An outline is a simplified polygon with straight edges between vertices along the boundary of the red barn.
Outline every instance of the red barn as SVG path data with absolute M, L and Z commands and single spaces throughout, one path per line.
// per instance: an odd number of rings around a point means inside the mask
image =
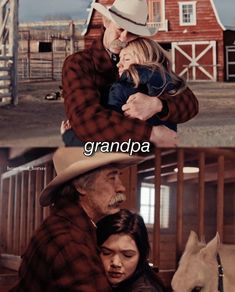
M 188 80 L 199 81 L 235 81 L 235 17 L 223 19 L 223 14 L 228 15 L 234 8 L 229 4 L 229 0 L 223 1 L 223 12 L 218 4 L 219 0 L 184 0 L 180 1 L 174 0 L 148 0 L 149 12 L 148 24 L 150 28 L 158 26 L 159 32 L 152 38 L 157 41 L 166 49 L 171 53 L 173 67 L 176 73 L 187 78 Z M 86 46 L 89 46 L 92 39 L 100 35 L 101 21 L 101 16 L 95 11 L 91 9 L 88 17 L 86 29 L 84 31 Z M 108 7 L 112 5 L 113 0 L 95 0 L 92 2 L 98 2 Z

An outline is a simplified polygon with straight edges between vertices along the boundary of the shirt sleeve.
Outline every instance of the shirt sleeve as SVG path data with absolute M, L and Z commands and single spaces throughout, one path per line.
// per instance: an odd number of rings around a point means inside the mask
M 108 109 L 106 109 L 100 105 L 100 101 L 101 97 L 95 82 L 98 77 L 94 75 L 94 66 L 87 56 L 82 56 L 78 53 L 70 56 L 65 60 L 62 72 L 63 88 L 64 101 L 66 113 L 72 127 L 79 139 L 84 142 L 91 141 L 116 141 L 121 142 L 130 139 L 134 141 L 148 141 L 150 137 L 152 126 L 148 125 L 144 122 L 137 119 L 133 119 L 126 117 L 115 111 Z
M 166 81 L 165 86 L 160 72 L 156 71 L 152 75 L 148 83 L 148 87 L 149 95 L 159 95 L 158 98 L 162 99 L 163 107 L 162 112 L 156 114 L 162 121 L 168 121 L 176 124 L 185 122 L 189 120 L 195 116 L 198 112 L 198 102 L 196 97 L 193 93 L 188 87 L 184 90 L 177 94 L 173 94 L 169 92 L 175 89 L 175 87 L 171 81 L 173 81 L 168 73 L 165 77 Z
M 83 144 L 77 137 L 72 129 L 69 129 L 65 131 L 62 135 L 62 139 L 66 147 L 67 146 L 84 146 L 84 142 Z
M 88 247 L 83 244 L 81 244 L 71 241 L 58 253 L 54 260 L 52 267 L 52 278 L 53 276 L 51 287 L 50 286 L 51 291 L 71 291 L 94 292 L 111 292 L 112 290 L 108 282 L 103 269 L 102 264 L 97 254 L 92 254 Z
M 181 123 L 183 123 L 193 118 L 198 112 L 199 104 L 198 106 L 198 101 L 196 97 L 191 90 L 187 87 L 184 91 L 175 95 L 172 95 L 166 92 L 162 95 L 158 97 L 162 100 L 166 100 L 168 109 L 167 115 L 164 116 L 160 114 L 162 113 L 157 114 L 161 120 L 166 121 L 166 120 L 176 124 Z

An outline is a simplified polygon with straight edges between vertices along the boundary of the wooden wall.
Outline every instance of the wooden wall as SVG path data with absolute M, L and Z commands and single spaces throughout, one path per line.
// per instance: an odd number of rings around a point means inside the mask
M 21 256 L 34 232 L 41 223 L 49 214 L 49 208 L 42 208 L 39 204 L 39 195 L 41 191 L 51 180 L 54 175 L 54 169 L 51 160 L 51 154 L 50 154 L 41 158 L 12 169 L 2 174 L 1 179 L 0 204 L 0 251 L 2 255 L 2 261 L 6 267 L 18 267 L 19 263 L 19 256 Z M 8 256 L 3 256 L 4 253 Z M 11 256 L 9 261 L 9 256 Z

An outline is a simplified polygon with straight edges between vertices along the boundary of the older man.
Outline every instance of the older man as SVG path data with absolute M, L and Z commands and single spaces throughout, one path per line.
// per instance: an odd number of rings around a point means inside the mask
M 119 153 L 97 153 L 91 157 L 84 157 L 82 148 L 60 148 L 55 154 L 53 159 L 57 175 L 48 185 L 43 191 L 40 198 L 40 202 L 42 206 L 52 205 L 52 213 L 42 224 L 36 232 L 31 241 L 23 257 L 23 261 L 19 271 L 20 282 L 10 291 L 23 291 L 42 292 L 65 291 L 98 292 L 112 291 L 107 281 L 98 253 L 96 243 L 96 222 L 107 214 L 111 214 L 119 211 L 119 206 L 125 198 L 124 193 L 125 189 L 120 179 L 119 174 L 120 168 L 136 163 L 142 159 Z
M 66 59 L 63 68 L 62 78 L 63 84 L 63 91 L 66 113 L 71 125 L 77 136 L 82 141 L 126 141 L 130 139 L 134 141 L 151 141 L 157 146 L 175 146 L 176 133 L 163 126 L 151 126 L 146 124 L 145 120 L 154 115 L 157 114 L 159 118 L 176 123 L 184 122 L 193 117 L 198 112 L 198 105 L 197 100 L 189 88 L 179 95 L 171 96 L 166 94 L 161 97 L 152 97 L 139 93 L 130 97 L 126 105 L 123 106 L 126 116 L 123 116 L 119 113 L 104 108 L 105 103 L 108 90 L 110 86 L 117 78 L 117 71 L 116 64 L 120 50 L 130 41 L 140 36 L 150 36 L 156 33 L 149 30 L 146 23 L 148 14 L 146 0 L 116 0 L 109 9 L 98 3 L 94 3 L 92 7 L 104 16 L 103 21 L 105 31 L 101 38 L 93 43 L 92 47 L 81 52 L 73 54 Z M 142 120 L 136 119 L 141 116 Z

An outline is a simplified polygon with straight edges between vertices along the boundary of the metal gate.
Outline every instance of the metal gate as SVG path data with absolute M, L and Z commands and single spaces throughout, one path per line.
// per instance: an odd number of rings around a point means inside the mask
M 226 46 L 226 80 L 229 81 L 235 81 L 235 46 Z

